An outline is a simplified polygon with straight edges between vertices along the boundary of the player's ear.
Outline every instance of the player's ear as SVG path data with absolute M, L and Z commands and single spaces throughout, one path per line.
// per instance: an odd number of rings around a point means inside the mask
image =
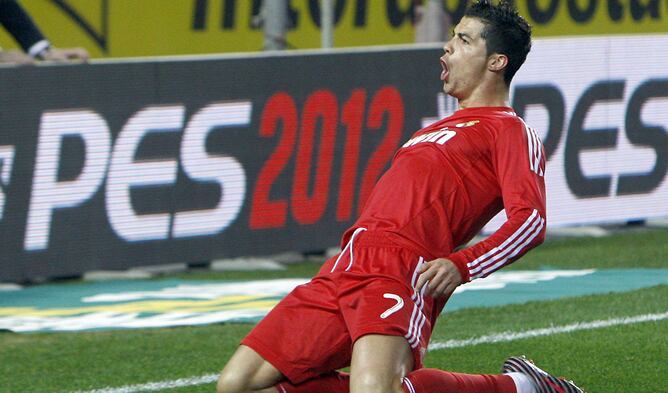
M 506 68 L 508 64 L 508 57 L 504 54 L 494 53 L 488 57 L 488 70 L 495 72 L 499 72 Z

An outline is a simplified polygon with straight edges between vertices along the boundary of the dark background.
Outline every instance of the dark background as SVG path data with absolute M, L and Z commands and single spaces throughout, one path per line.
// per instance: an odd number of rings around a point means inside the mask
M 432 48 L 346 54 L 269 56 L 253 58 L 27 67 L 0 69 L 0 145 L 14 145 L 15 153 L 10 182 L 2 185 L 6 198 L 0 229 L 0 281 L 21 281 L 42 277 L 73 276 L 88 270 L 125 268 L 142 265 L 205 261 L 221 257 L 269 254 L 287 250 L 316 251 L 338 244 L 342 232 L 352 224 L 364 197 L 359 194 L 365 177 L 368 185 L 388 166 L 393 151 L 421 126 L 421 118 L 437 116 L 436 97 L 440 90 L 438 57 L 441 52 Z M 217 235 L 127 243 L 115 233 L 107 217 L 104 182 L 91 198 L 76 207 L 57 209 L 52 214 L 48 247 L 44 250 L 26 251 L 24 245 L 41 118 L 45 111 L 88 109 L 104 118 L 114 141 L 128 120 L 141 109 L 157 105 L 183 105 L 186 109 L 184 126 L 194 113 L 215 101 L 252 101 L 251 126 L 210 132 L 207 139 L 207 154 L 232 156 L 242 164 L 246 175 L 245 202 L 236 220 Z M 305 110 L 306 99 L 315 94 L 335 97 L 336 105 L 324 104 L 330 122 L 335 119 L 334 147 L 326 208 L 315 222 L 300 223 L 294 212 L 309 209 L 308 203 L 294 196 L 295 159 L 299 153 L 305 119 L 314 113 Z M 271 228 L 251 228 L 250 213 L 260 171 L 267 166 L 276 166 L 276 160 L 269 160 L 281 140 L 284 125 L 279 122 L 273 136 L 260 136 L 261 120 L 269 98 L 284 93 L 295 103 L 297 124 L 294 141 L 282 148 L 292 151 L 269 188 L 269 200 L 287 203 L 285 220 Z M 176 184 L 137 187 L 131 190 L 133 208 L 137 214 L 161 213 L 214 208 L 222 191 L 217 184 L 193 181 L 179 167 Z M 348 127 L 343 115 L 344 106 L 357 93 L 355 102 L 347 111 L 348 116 L 361 116 L 360 146 L 353 191 L 350 195 L 339 195 L 343 162 L 355 158 L 344 155 Z M 183 129 L 167 133 L 153 133 L 144 138 L 136 151 L 135 162 L 154 159 L 178 159 Z M 58 181 L 75 180 L 81 172 L 86 154 L 83 139 L 72 136 L 63 139 Z M 316 116 L 309 175 L 306 189 L 313 193 L 324 118 Z M 337 206 L 352 197 L 351 213 L 337 218 Z M 258 210 L 257 217 L 276 212 Z M 279 113 L 289 113 L 291 108 L 278 108 Z M 369 169 L 369 162 L 375 163 L 376 170 Z

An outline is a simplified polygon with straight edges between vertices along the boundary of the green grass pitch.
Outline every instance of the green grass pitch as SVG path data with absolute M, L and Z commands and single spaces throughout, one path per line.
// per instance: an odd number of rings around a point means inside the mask
M 84 391 L 215 374 L 220 370 L 241 339 L 253 326 L 245 324 L 223 324 L 197 327 L 78 333 L 17 334 L 0 332 L 0 392 L 65 392 Z M 496 373 L 503 360 L 509 355 L 526 354 L 546 369 L 573 379 L 591 393 L 632 392 L 668 392 L 668 319 L 647 322 L 458 348 L 430 351 L 426 358 L 427 366 L 472 373 Z M 499 332 L 520 331 L 668 311 L 668 284 L 629 292 L 604 294 L 491 308 L 466 309 L 444 314 L 434 332 L 431 341 L 472 338 Z M 668 229 L 626 231 L 609 237 L 550 240 L 508 269 L 569 268 L 668 268 Z M 190 279 L 246 279 L 312 276 L 319 266 L 314 263 L 291 265 L 287 271 L 274 272 L 194 273 L 181 276 Z M 171 392 L 215 392 L 213 383 L 161 390 Z

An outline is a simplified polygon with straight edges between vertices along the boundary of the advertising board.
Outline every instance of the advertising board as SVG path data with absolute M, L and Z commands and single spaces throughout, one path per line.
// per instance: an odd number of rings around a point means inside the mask
M 395 151 L 421 126 L 456 110 L 456 103 L 442 94 L 439 78 L 441 49 L 435 48 L 378 48 L 374 50 L 141 62 L 111 62 L 86 65 L 0 68 L 0 248 L 0 281 L 74 275 L 93 269 L 115 269 L 154 264 L 206 261 L 214 258 L 266 254 L 290 250 L 313 251 L 336 245 L 342 232 L 353 223 L 377 179 L 389 165 Z M 668 216 L 668 71 L 661 48 L 668 47 L 668 35 L 647 36 L 595 37 L 538 40 L 511 88 L 511 105 L 539 132 L 547 151 L 548 227 L 623 221 Z

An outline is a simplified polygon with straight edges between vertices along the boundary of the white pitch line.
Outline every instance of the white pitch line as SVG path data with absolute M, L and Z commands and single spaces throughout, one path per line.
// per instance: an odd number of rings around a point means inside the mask
M 505 342 L 523 339 L 577 331 L 603 328 L 615 326 L 632 324 L 651 321 L 658 321 L 668 318 L 668 312 L 657 314 L 647 314 L 629 317 L 608 319 L 589 322 L 580 322 L 568 325 L 537 329 L 520 332 L 505 332 L 488 335 L 475 338 L 460 340 L 448 340 L 444 342 L 434 342 L 429 345 L 429 350 L 435 350 L 457 348 L 489 343 Z
M 537 329 L 520 332 L 506 332 L 494 334 L 463 340 L 450 340 L 443 342 L 432 342 L 429 346 L 429 350 L 436 350 L 458 348 L 489 343 L 505 342 L 523 339 L 578 331 L 595 329 L 653 321 L 668 319 L 668 312 L 654 314 L 647 314 L 629 317 L 578 323 L 568 325 Z M 106 388 L 88 391 L 79 391 L 75 393 L 134 393 L 156 391 L 212 383 L 218 379 L 218 373 L 195 377 L 125 386 L 114 388 Z
M 93 390 L 85 392 L 79 391 L 75 393 L 131 393 L 157 391 L 163 390 L 211 383 L 217 381 L 218 377 L 218 374 L 211 374 L 195 377 L 164 381 L 133 385 L 129 385 L 113 388 L 106 388 Z

